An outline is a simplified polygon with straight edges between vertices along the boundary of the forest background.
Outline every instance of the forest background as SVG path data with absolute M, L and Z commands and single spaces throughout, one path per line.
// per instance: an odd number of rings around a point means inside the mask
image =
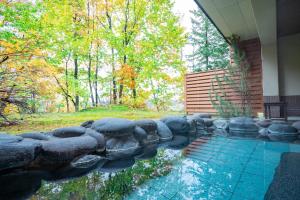
M 124 106 L 134 109 L 151 109 L 161 112 L 182 109 L 183 101 L 183 76 L 188 71 L 195 72 L 227 67 L 228 61 L 228 44 L 200 9 L 191 10 L 193 17 L 191 18 L 192 30 L 187 30 L 180 23 L 180 16 L 173 11 L 174 5 L 173 0 L 70 0 L 10 1 L 6 0 L 0 2 L 0 121 L 2 125 L 9 125 L 15 122 L 15 118 L 23 118 L 23 114 L 42 113 L 75 112 L 104 106 L 117 105 Z M 191 45 L 192 49 L 187 56 L 183 54 L 183 48 L 187 45 Z

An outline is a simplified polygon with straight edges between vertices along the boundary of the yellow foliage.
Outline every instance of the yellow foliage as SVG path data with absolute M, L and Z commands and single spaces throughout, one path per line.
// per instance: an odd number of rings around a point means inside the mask
M 4 112 L 2 112 L 6 115 L 9 115 L 15 113 L 19 112 L 18 111 L 18 110 L 17 106 L 13 105 L 14 104 L 10 104 L 8 105 L 4 108 Z
M 116 76 L 119 78 L 118 81 L 119 83 L 124 85 L 125 86 L 129 87 L 131 89 L 135 88 L 136 84 L 136 79 L 137 75 L 133 67 L 130 66 L 126 64 L 123 64 L 120 69 L 116 72 Z

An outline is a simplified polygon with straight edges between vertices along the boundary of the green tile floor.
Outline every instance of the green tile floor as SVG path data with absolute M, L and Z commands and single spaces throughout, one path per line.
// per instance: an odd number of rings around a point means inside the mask
M 216 136 L 209 139 L 205 138 L 199 138 L 198 140 L 205 142 L 194 148 L 181 160 L 175 164 L 171 172 L 166 176 L 150 180 L 126 197 L 127 200 L 179 200 L 183 199 L 192 200 L 203 200 L 208 199 L 219 200 L 258 200 L 263 199 L 269 185 L 272 181 L 275 169 L 279 163 L 282 152 L 300 152 L 300 145 L 276 142 L 268 142 L 260 140 L 231 138 Z

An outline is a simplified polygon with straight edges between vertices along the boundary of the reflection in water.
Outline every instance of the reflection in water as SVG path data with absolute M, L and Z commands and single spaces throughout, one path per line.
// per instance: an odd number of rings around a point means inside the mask
M 263 199 L 269 185 L 272 181 L 275 170 L 281 158 L 281 154 L 285 152 L 300 152 L 300 145 L 287 143 L 271 142 L 253 139 L 224 137 L 221 136 L 201 137 L 190 138 L 190 144 L 182 151 L 166 149 L 159 149 L 156 157 L 148 160 L 138 161 L 131 167 L 125 170 L 112 173 L 105 173 L 99 168 L 84 176 L 70 180 L 61 181 L 62 175 L 57 180 L 50 175 L 42 172 L 23 172 L 15 173 L 10 175 L 0 176 L 0 183 L 1 187 L 0 194 L 4 191 L 8 194 L 5 199 L 18 199 L 28 197 L 35 193 L 30 199 L 79 199 L 107 199 L 111 200 L 126 199 L 131 200 L 150 199 L 232 199 Z M 172 148 L 182 146 L 174 143 Z M 40 182 L 42 179 L 47 181 Z
M 42 187 L 31 199 L 95 199 L 121 199 L 129 193 L 147 180 L 152 178 L 166 175 L 171 171 L 173 162 L 181 157 L 181 151 L 165 150 L 159 150 L 158 155 L 153 159 L 136 162 L 135 165 L 128 169 L 114 173 L 104 173 L 96 170 L 93 172 L 85 176 L 71 180 L 67 180 L 62 182 L 43 182 Z

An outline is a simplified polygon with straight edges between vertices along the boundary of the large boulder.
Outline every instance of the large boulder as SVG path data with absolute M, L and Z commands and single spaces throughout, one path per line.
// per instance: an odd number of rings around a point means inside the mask
M 86 135 L 87 135 L 93 138 L 97 141 L 98 145 L 97 146 L 97 150 L 95 150 L 99 153 L 103 152 L 105 149 L 106 144 L 104 135 L 92 129 L 88 128 L 87 127 L 85 134 Z
M 217 128 L 215 129 L 219 129 L 228 130 L 229 126 L 229 124 L 228 120 L 224 119 L 217 119 L 213 121 L 213 125 Z
M 262 138 L 268 138 L 268 128 L 261 128 L 259 131 L 259 136 Z
M 74 168 L 89 168 L 95 165 L 101 160 L 103 160 L 104 159 L 100 156 L 94 155 L 83 155 L 78 158 L 74 159 L 70 164 L 71 167 Z
M 229 122 L 229 132 L 231 135 L 240 136 L 257 136 L 259 131 L 259 129 L 255 122 L 252 118 L 248 117 L 233 117 L 235 118 L 231 118 Z
M 147 134 L 147 136 L 146 138 L 142 140 L 142 146 L 151 144 L 155 144 L 159 143 L 159 137 L 157 133 L 157 125 L 154 120 L 146 119 L 144 120 L 139 120 L 135 121 L 135 125 L 138 127 L 142 128 Z
M 136 126 L 134 130 L 134 135 L 135 139 L 139 141 L 141 143 L 145 140 L 146 140 L 148 135 L 146 131 L 140 127 Z
M 41 142 L 30 139 L 24 139 L 21 137 L 17 136 L 1 135 L 0 144 L 0 171 L 3 170 L 22 167 L 28 166 L 36 157 L 40 152 L 41 150 Z
M 60 138 L 64 138 L 75 137 L 81 136 L 85 133 L 86 129 L 86 128 L 79 126 L 74 126 L 72 127 L 67 127 L 55 129 L 53 132 L 53 136 Z
M 171 140 L 166 148 L 175 150 L 179 150 L 184 148 L 189 145 L 189 138 L 185 136 L 179 135 L 175 135 L 172 140 L 172 142 Z
M 128 158 L 126 159 L 121 159 L 110 161 L 108 161 L 100 168 L 99 169 L 100 172 L 106 172 L 111 173 L 120 171 L 124 169 L 129 168 L 133 166 L 135 162 L 134 158 Z
M 41 181 L 45 174 L 44 172 L 36 171 L 16 171 L 18 172 L 14 172 L 7 174 L 1 175 L 0 178 L 0 186 L 1 184 L 0 194 L 1 200 L 12 200 L 29 199 L 32 195 L 36 193 L 41 186 Z
M 268 119 L 263 119 L 265 120 L 260 120 L 256 122 L 257 125 L 262 128 L 267 128 L 272 124 L 272 120 Z
M 215 129 L 213 132 L 213 134 L 221 136 L 225 136 L 225 137 L 229 136 L 229 134 L 227 130 L 223 129 Z
M 200 118 L 210 118 L 213 116 L 209 113 L 194 113 L 193 116 Z
M 169 117 L 166 117 L 160 120 L 166 124 L 173 134 L 173 135 L 177 134 L 178 135 L 188 135 L 190 128 L 186 117 L 177 116 L 173 116 Z
M 293 123 L 292 126 L 298 130 L 299 133 L 300 131 L 300 121 L 297 121 Z
M 50 139 L 50 136 L 42 132 L 34 132 L 30 133 L 25 133 L 18 135 L 21 136 L 23 138 L 33 139 L 35 140 L 39 140 L 46 141 Z
M 136 155 L 134 158 L 137 160 L 141 160 L 150 159 L 156 156 L 157 152 L 157 147 L 159 146 L 155 145 L 148 145 L 144 147 L 143 148 L 140 154 Z
M 92 137 L 88 136 L 79 136 L 81 137 L 58 138 L 53 137 L 48 141 L 42 141 L 42 150 L 40 154 L 34 164 L 34 166 L 40 166 L 48 168 L 55 168 L 65 164 L 69 163 L 74 159 L 79 156 L 91 153 L 96 152 L 99 146 L 97 140 Z
M 275 141 L 283 141 L 292 142 L 296 140 L 297 140 L 299 134 L 297 129 L 293 127 L 288 124 L 283 124 L 279 123 L 281 124 L 272 124 L 272 125 L 268 127 L 268 136 L 270 140 Z
M 187 117 L 188 121 L 194 121 L 195 123 L 196 132 L 197 134 L 201 134 L 205 132 L 204 131 L 206 130 L 206 125 L 204 119 L 205 118 L 202 118 L 196 115 L 191 115 L 193 116 L 189 116 Z
M 4 133 L 0 133 L 0 145 L 3 144 L 8 143 L 12 143 L 19 142 L 23 140 L 23 137 L 19 136 L 12 135 Z
M 189 129 L 189 135 L 196 135 L 197 133 L 197 121 L 193 118 L 187 117 L 187 121 L 188 123 L 190 128 Z
M 94 170 L 103 166 L 107 161 L 107 160 L 100 156 L 94 155 L 84 155 L 74 159 L 70 164 L 64 167 L 54 170 L 44 179 L 50 181 L 54 181 L 68 179 L 73 178 L 80 177 L 89 173 Z
M 141 146 L 140 146 L 138 141 L 132 136 L 126 136 L 122 137 L 115 137 L 107 138 L 106 143 L 106 158 L 110 160 L 116 160 L 121 158 L 125 158 L 132 157 L 139 153 L 141 149 Z
M 156 122 L 157 126 L 157 133 L 161 142 L 169 141 L 172 140 L 173 136 L 172 132 L 171 131 L 166 124 L 165 124 L 159 120 L 154 121 Z
M 94 122 L 94 120 L 89 120 L 84 122 L 79 126 L 81 126 L 85 128 L 91 128 L 91 127 Z
M 156 134 L 157 132 L 157 125 L 154 120 L 148 119 L 145 119 L 141 120 L 137 120 L 135 121 L 135 125 L 140 127 L 144 129 L 148 134 Z
M 129 136 L 133 135 L 134 130 L 135 126 L 135 123 L 131 121 L 126 119 L 116 118 L 103 118 L 105 119 L 98 120 L 93 123 L 91 127 L 93 129 L 103 134 L 108 137 L 116 137 Z
M 203 118 L 204 123 L 206 127 L 210 127 L 213 126 L 214 119 L 208 118 Z

